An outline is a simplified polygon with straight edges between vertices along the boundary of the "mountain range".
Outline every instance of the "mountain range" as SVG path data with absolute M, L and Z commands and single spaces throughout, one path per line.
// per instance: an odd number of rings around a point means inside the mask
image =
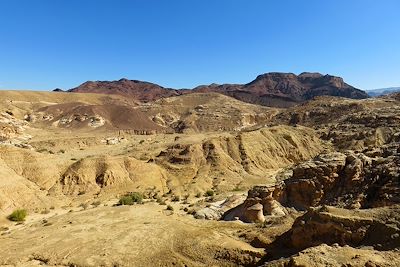
M 384 88 L 368 90 L 365 92 L 367 92 L 369 96 L 374 97 L 378 96 L 385 95 L 393 93 L 398 92 L 400 91 L 400 87 L 391 87 L 389 88 Z
M 76 87 L 69 90 L 69 92 L 90 93 L 115 94 L 126 96 L 142 102 L 154 101 L 161 98 L 176 96 L 193 93 L 206 93 L 215 92 L 230 96 L 239 100 L 250 103 L 276 107 L 288 107 L 311 99 L 322 95 L 337 96 L 356 99 L 361 99 L 369 97 L 367 93 L 348 84 L 340 77 L 315 73 L 305 72 L 300 74 L 271 72 L 260 75 L 251 82 L 244 84 L 214 84 L 198 86 L 192 89 L 180 89 L 166 88 L 154 83 L 136 80 L 121 79 L 116 81 L 88 81 Z

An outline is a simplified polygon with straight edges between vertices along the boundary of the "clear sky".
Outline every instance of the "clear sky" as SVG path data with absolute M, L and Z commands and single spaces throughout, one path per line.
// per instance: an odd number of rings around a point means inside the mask
M 87 80 L 115 80 L 123 77 L 154 82 L 166 87 L 190 88 L 200 84 L 219 83 L 246 83 L 254 79 L 258 74 L 274 71 L 299 73 L 305 71 L 314 71 L 341 76 L 349 83 L 361 89 L 368 89 L 395 86 L 400 86 L 400 0 L 214 0 L 24 0 L 0 0 L 0 89 L 24 89 L 47 90 L 59 87 L 65 89 L 72 88 Z

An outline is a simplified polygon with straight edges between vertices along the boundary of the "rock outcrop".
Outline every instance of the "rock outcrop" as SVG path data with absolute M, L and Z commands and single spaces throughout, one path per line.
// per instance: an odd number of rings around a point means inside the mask
M 196 189 L 203 192 L 213 187 L 223 191 L 232 190 L 239 184 L 247 186 L 247 180 L 265 181 L 266 172 L 300 162 L 313 157 L 325 149 L 330 147 L 315 137 L 315 132 L 305 127 L 284 127 L 265 128 L 254 131 L 238 133 L 208 138 L 187 144 L 178 142 L 164 150 L 154 159 L 155 163 L 167 170 L 173 176 L 179 179 L 170 182 L 171 188 Z
M 166 182 L 167 178 L 162 170 L 154 164 L 140 161 L 130 157 L 117 157 L 101 156 L 103 157 L 86 158 L 78 161 L 71 165 L 61 176 L 59 182 L 50 190 L 53 192 L 60 190 L 65 194 L 75 196 L 81 194 L 91 194 L 125 192 L 138 190 L 142 191 L 150 185 L 157 191 L 162 194 L 166 193 Z
M 274 186 L 255 186 L 250 190 L 246 199 L 242 204 L 228 211 L 224 214 L 223 219 L 228 221 L 235 220 L 236 218 L 249 223 L 261 223 L 265 221 L 265 216 L 284 216 L 288 214 L 287 210 L 273 197 Z
M 353 247 L 370 246 L 377 250 L 391 250 L 400 247 L 399 205 L 389 208 L 380 208 L 354 211 L 345 209 L 323 206 L 324 207 L 310 209 L 308 212 L 296 219 L 291 229 L 276 239 L 276 240 L 266 247 L 268 260 L 279 258 L 288 254 L 290 255 L 307 248 L 324 244 L 342 246 L 348 245 Z
M 236 217 L 246 222 L 255 222 L 254 216 L 248 216 L 247 209 L 259 203 L 263 206 L 263 215 L 285 216 L 287 208 L 293 208 L 297 210 L 303 210 L 322 205 L 331 205 L 344 208 L 355 209 L 390 206 L 400 204 L 400 151 L 398 143 L 363 153 L 356 153 L 349 151 L 344 153 L 334 152 L 319 155 L 313 159 L 299 164 L 283 172 L 289 177 L 273 185 L 256 186 L 251 189 L 245 202 L 224 215 L 224 220 L 231 220 Z M 280 174 L 276 177 L 279 181 Z
M 291 177 L 285 180 L 274 189 L 274 195 L 277 200 L 285 206 L 289 206 L 298 209 L 305 209 L 323 204 L 332 205 L 349 208 L 365 208 L 394 205 L 400 202 L 400 175 L 400 155 L 397 147 L 387 147 L 382 149 L 383 157 L 375 157 L 371 158 L 362 153 L 356 154 L 352 152 L 324 154 L 320 155 L 314 159 L 296 166 L 292 169 L 293 173 Z

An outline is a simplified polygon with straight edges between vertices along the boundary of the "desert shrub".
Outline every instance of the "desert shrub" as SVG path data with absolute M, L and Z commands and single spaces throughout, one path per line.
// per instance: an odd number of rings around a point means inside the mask
M 214 191 L 212 190 L 207 190 L 204 195 L 204 196 L 209 197 L 214 195 Z
M 199 191 L 195 196 L 196 198 L 200 198 L 202 195 Z
M 173 202 L 177 202 L 180 201 L 180 197 L 178 196 L 173 196 L 172 199 Z
M 95 207 L 99 206 L 101 203 L 100 201 L 95 201 L 91 203 L 93 204 L 92 205 Z
M 82 203 L 78 206 L 81 207 L 86 210 L 89 206 L 89 204 L 87 203 Z
M 24 209 L 20 209 L 13 211 L 7 218 L 11 221 L 15 221 L 19 222 L 24 221 L 27 215 L 27 211 Z
M 166 209 L 172 211 L 175 209 L 170 205 L 168 205 Z
M 188 209 L 187 212 L 187 214 L 193 215 L 197 213 L 196 212 L 194 209 Z
M 241 191 L 244 190 L 240 187 L 239 186 L 238 184 L 233 190 L 234 191 Z
M 133 199 L 129 196 L 123 196 L 119 199 L 119 203 L 117 204 L 122 205 L 133 205 L 134 203 Z
M 159 197 L 157 199 L 157 203 L 159 203 L 161 205 L 166 205 L 166 204 L 165 200 Z
M 41 214 L 49 214 L 50 212 L 50 210 L 49 209 L 45 209 L 41 211 Z
M 127 195 L 121 197 L 118 204 L 121 205 L 132 205 L 136 203 L 140 204 L 141 203 L 143 202 L 143 195 L 137 192 L 134 192 Z
M 134 192 L 130 194 L 130 196 L 134 202 L 138 203 L 142 203 L 143 199 L 144 198 L 142 194 L 137 192 Z

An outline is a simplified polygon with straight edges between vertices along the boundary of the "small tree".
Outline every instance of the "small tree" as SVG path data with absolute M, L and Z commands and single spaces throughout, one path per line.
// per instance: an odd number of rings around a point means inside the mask
M 13 211 L 7 218 L 11 221 L 15 221 L 19 222 L 24 221 L 27 215 L 27 211 L 24 209 L 20 209 Z

